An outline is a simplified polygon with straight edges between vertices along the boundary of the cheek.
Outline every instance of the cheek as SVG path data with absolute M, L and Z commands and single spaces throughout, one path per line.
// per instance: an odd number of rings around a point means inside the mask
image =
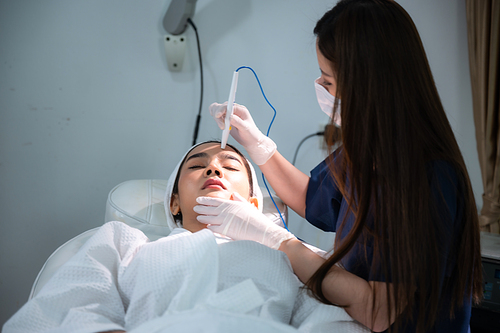
M 230 182 L 232 185 L 232 192 L 237 192 L 243 197 L 247 199 L 249 199 L 250 196 L 249 191 L 250 191 L 249 182 L 247 175 L 243 175 L 237 175 L 233 176 L 230 180 Z
M 196 199 L 196 195 L 195 195 L 197 187 L 197 183 L 196 183 L 188 177 L 183 177 L 181 175 L 178 186 L 179 190 L 179 202 L 182 211 L 182 208 L 186 209 L 186 207 L 192 206 Z

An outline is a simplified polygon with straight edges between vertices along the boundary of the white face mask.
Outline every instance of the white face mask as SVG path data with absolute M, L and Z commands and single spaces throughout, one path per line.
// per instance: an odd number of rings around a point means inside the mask
M 341 112 L 340 105 L 341 101 L 338 98 L 338 104 L 335 109 L 335 114 L 333 115 L 334 106 L 336 97 L 330 94 L 327 89 L 320 84 L 319 83 L 320 78 L 314 80 L 317 99 L 321 109 L 331 118 L 333 116 L 333 120 L 337 127 L 341 127 Z

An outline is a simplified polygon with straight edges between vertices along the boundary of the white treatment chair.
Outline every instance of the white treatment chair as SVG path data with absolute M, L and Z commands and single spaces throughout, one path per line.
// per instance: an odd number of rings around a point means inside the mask
M 164 207 L 164 197 L 168 180 L 148 180 L 132 180 L 121 183 L 111 190 L 108 196 L 104 222 L 115 221 L 121 221 L 144 232 L 149 239 L 154 240 L 167 236 L 170 232 L 166 219 Z M 54 274 L 56 270 L 77 252 L 80 248 L 99 228 L 95 228 L 84 232 L 68 241 L 54 251 L 45 263 L 38 275 L 32 287 L 29 299 L 33 298 Z M 282 225 L 280 216 L 274 204 L 265 189 L 261 189 L 264 197 L 263 213 L 276 223 Z M 281 213 L 285 222 L 288 216 L 287 206 L 277 197 L 273 195 L 273 198 Z

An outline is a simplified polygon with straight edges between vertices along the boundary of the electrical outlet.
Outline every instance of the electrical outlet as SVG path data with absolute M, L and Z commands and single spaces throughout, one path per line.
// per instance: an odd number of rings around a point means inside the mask
M 173 72 L 177 72 L 181 71 L 184 59 L 186 46 L 186 35 L 164 35 L 164 43 L 167 61 L 168 66 L 169 70 Z

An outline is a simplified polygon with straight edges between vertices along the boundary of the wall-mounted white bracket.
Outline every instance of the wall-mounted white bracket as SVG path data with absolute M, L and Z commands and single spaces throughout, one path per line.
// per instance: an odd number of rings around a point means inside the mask
M 168 67 L 170 71 L 176 72 L 181 71 L 185 55 L 186 39 L 185 35 L 164 35 L 164 42 L 167 61 Z

